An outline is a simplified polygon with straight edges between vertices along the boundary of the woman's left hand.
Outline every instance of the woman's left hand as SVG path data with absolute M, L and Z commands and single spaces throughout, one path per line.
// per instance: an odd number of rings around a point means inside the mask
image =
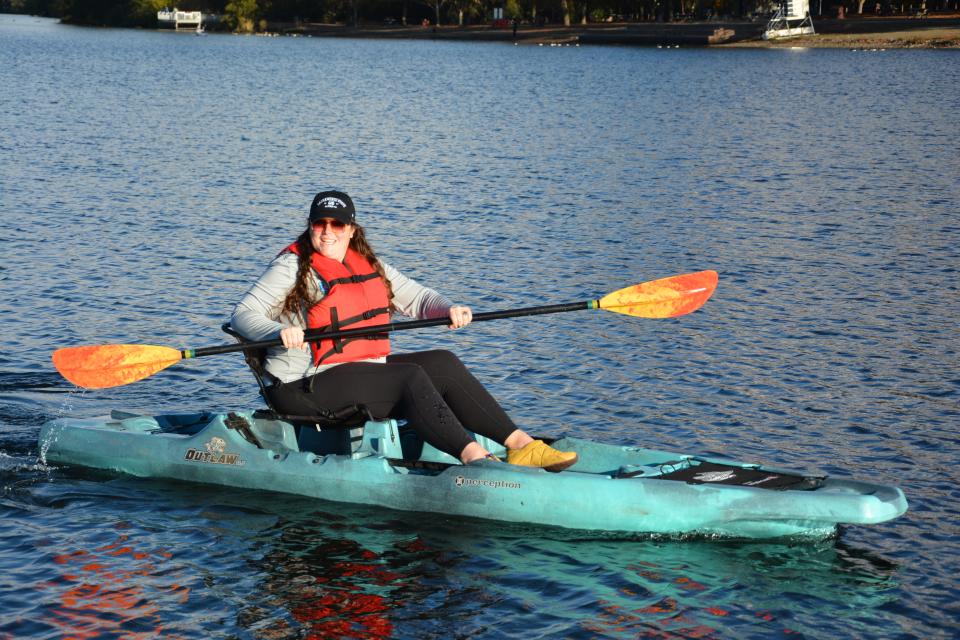
M 470 308 L 462 305 L 455 305 L 449 308 L 449 316 L 452 323 L 448 326 L 452 329 L 459 329 L 469 324 L 472 320 L 472 312 Z

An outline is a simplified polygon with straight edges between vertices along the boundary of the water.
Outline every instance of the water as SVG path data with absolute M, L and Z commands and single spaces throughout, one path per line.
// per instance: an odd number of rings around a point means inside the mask
M 954 51 L 733 51 L 526 47 L 492 44 L 258 38 L 73 28 L 26 16 L 0 16 L 0 324 L 0 637 L 365 638 L 954 637 L 957 631 L 960 374 L 957 351 L 960 161 L 957 152 L 960 65 Z M 261 493 L 171 484 L 41 465 L 35 448 L 40 423 L 61 415 L 94 416 L 114 408 L 147 412 L 259 406 L 254 384 L 238 356 L 221 356 L 187 363 L 125 388 L 82 392 L 61 380 L 48 361 L 53 348 L 119 342 L 198 347 L 230 342 L 218 328 L 265 262 L 300 230 L 312 194 L 332 186 L 352 193 L 378 253 L 410 275 L 481 311 L 580 300 L 640 281 L 712 267 L 722 274 L 716 297 L 695 314 L 666 322 L 584 313 L 486 323 L 455 334 L 435 329 L 396 335 L 397 349 L 454 348 L 528 430 L 736 457 L 901 485 L 912 504 L 907 516 L 889 524 L 845 529 L 836 540 L 799 544 L 587 538 L 566 532 L 353 507 Z

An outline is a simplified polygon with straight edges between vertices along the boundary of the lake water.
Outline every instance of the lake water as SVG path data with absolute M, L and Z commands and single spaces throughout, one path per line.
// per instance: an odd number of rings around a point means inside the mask
M 959 628 L 960 364 L 957 348 L 960 176 L 960 55 L 957 51 L 730 50 L 545 47 L 418 41 L 267 38 L 76 28 L 25 16 L 0 16 L 0 514 L 0 638 L 119 637 L 240 638 L 586 638 L 955 637 Z M 485 323 L 457 333 L 429 329 L 395 336 L 400 351 L 439 346 L 455 349 L 529 431 L 741 458 L 902 486 L 912 506 L 904 518 L 872 527 L 849 527 L 822 543 L 744 543 L 716 540 L 605 539 L 566 532 L 322 503 L 288 496 L 159 482 L 42 465 L 35 449 L 40 424 L 56 416 L 100 416 L 112 409 L 153 412 L 260 407 L 253 380 L 236 354 L 185 363 L 131 386 L 83 393 L 62 380 L 50 365 L 50 352 L 62 346 L 124 342 L 192 348 L 230 342 L 218 328 L 269 259 L 301 230 L 312 194 L 332 186 L 352 193 L 380 255 L 413 277 L 481 311 L 587 299 L 639 281 L 708 268 L 722 274 L 716 295 L 701 311 L 669 322 L 583 313 Z

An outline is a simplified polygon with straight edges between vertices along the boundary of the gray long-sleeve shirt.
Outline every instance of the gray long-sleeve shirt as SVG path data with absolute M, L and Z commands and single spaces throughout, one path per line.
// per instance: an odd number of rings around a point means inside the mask
M 280 255 L 272 261 L 265 272 L 246 293 L 234 309 L 231 319 L 232 328 L 248 339 L 256 341 L 279 338 L 281 329 L 290 326 L 306 327 L 306 312 L 293 317 L 281 314 L 282 303 L 295 283 L 298 264 L 298 256 L 289 252 Z M 447 316 L 452 302 L 434 290 L 424 287 L 387 264 L 381 261 L 386 275 L 391 282 L 393 294 L 392 303 L 399 313 L 414 318 L 435 318 Z M 298 349 L 287 349 L 282 346 L 268 349 L 265 367 L 268 372 L 284 383 L 302 378 L 336 365 L 312 366 L 312 353 Z M 322 298 L 323 290 L 315 276 L 313 282 L 317 299 Z M 380 358 L 373 361 L 384 361 Z

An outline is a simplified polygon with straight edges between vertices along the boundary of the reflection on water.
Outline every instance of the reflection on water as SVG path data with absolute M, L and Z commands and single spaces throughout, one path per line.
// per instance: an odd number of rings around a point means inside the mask
M 662 541 L 645 539 L 583 539 L 573 532 L 317 502 L 294 497 L 119 478 L 83 472 L 35 489 L 33 498 L 70 525 L 71 532 L 33 543 L 45 561 L 24 602 L 30 602 L 30 614 L 13 627 L 15 632 L 42 633 L 53 630 L 65 637 L 197 637 L 197 625 L 214 625 L 227 636 L 243 630 L 258 638 L 347 637 L 351 638 L 450 637 L 454 630 L 471 637 L 527 637 L 530 629 L 547 630 L 560 637 L 768 637 L 789 632 L 823 637 L 824 631 L 861 628 L 856 615 L 881 612 L 897 586 L 897 565 L 877 554 L 839 540 L 792 545 Z M 815 615 L 791 603 L 816 601 Z M 157 532 L 166 531 L 169 547 L 157 547 Z M 128 515 L 123 521 L 109 518 L 119 510 Z
M 175 584 L 158 585 L 162 580 L 157 563 L 169 558 L 169 553 L 160 551 L 155 559 L 148 553 L 137 552 L 131 545 L 127 535 L 120 535 L 115 542 L 92 550 L 79 549 L 53 556 L 52 561 L 64 569 L 61 575 L 37 587 L 36 598 L 41 601 L 58 600 L 57 604 L 46 607 L 39 615 L 39 621 L 53 625 L 63 637 L 90 638 L 105 635 L 122 635 L 147 637 L 164 632 L 156 591 L 175 594 L 175 601 L 186 603 L 190 592 Z
M 298 637 L 303 629 L 318 636 L 367 637 L 392 637 L 395 629 L 390 615 L 391 609 L 403 607 L 412 586 L 409 576 L 397 571 L 391 563 L 400 554 L 411 551 L 416 543 L 377 553 L 363 547 L 358 541 L 348 538 L 329 538 L 320 533 L 291 524 L 280 530 L 278 543 L 255 565 L 264 574 L 258 589 L 267 594 L 271 604 L 282 606 L 298 625 L 290 631 L 290 637 Z M 240 613 L 239 625 L 250 628 L 260 628 L 277 638 L 292 622 L 277 617 L 271 609 L 254 604 Z

